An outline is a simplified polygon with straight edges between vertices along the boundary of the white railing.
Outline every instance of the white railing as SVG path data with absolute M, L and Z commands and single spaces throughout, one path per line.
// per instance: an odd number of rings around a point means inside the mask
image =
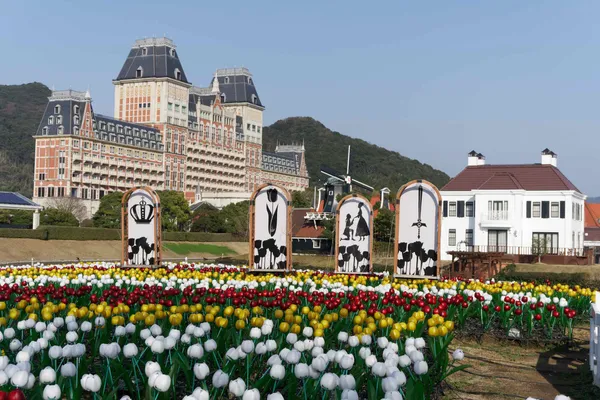
M 592 371 L 593 379 L 593 384 L 600 387 L 600 292 L 596 292 L 595 299 L 595 303 L 592 303 L 591 307 L 590 334 L 590 355 L 589 359 L 590 363 L 590 370 Z
M 508 221 L 509 219 L 509 215 L 508 211 L 490 211 L 486 213 L 483 213 L 481 217 L 483 219 L 481 220 L 492 221 Z

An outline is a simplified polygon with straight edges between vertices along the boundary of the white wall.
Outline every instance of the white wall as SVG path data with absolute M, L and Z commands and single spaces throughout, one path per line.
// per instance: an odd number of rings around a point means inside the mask
M 488 246 L 488 230 L 493 229 L 508 229 L 507 240 L 507 246 L 528 248 L 532 247 L 532 236 L 533 232 L 558 233 L 558 248 L 582 248 L 584 235 L 584 195 L 571 191 L 526 191 L 522 190 L 506 191 L 488 191 L 474 190 L 469 192 L 441 192 L 443 201 L 453 202 L 464 201 L 474 201 L 475 205 L 474 217 L 443 217 L 441 241 L 441 258 L 445 260 L 452 259 L 446 252 L 461 250 L 459 243 L 466 239 L 466 229 L 473 229 L 473 244 L 477 246 Z M 549 218 L 526 218 L 526 206 L 528 201 L 535 202 L 549 201 L 550 203 L 555 202 L 565 201 L 565 218 Z M 488 201 L 508 201 L 508 213 L 506 220 L 493 220 L 488 217 Z M 572 206 L 573 202 L 579 204 L 581 208 L 580 220 L 573 220 Z M 449 229 L 455 229 L 457 246 L 448 246 Z M 572 240 L 575 232 L 575 241 Z

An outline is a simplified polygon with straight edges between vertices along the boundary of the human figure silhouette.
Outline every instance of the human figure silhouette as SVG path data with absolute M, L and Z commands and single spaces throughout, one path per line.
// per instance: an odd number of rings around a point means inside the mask
M 362 214 L 362 208 L 363 204 L 359 202 L 358 207 L 358 212 L 356 217 L 358 221 L 356 228 L 355 235 L 359 237 L 361 241 L 365 239 L 370 233 L 369 227 L 365 219 Z
M 354 231 L 351 227 L 353 223 L 354 220 L 352 219 L 350 214 L 346 214 L 345 224 L 345 228 L 343 234 L 343 235 L 347 237 L 343 240 L 354 240 Z

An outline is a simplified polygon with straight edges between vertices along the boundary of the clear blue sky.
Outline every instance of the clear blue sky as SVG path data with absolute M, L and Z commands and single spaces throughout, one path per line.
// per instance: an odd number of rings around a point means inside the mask
M 599 104 L 600 40 L 600 3 L 596 1 L 373 1 L 183 1 L 2 1 L 0 16 L 0 83 L 11 84 L 39 81 L 56 88 L 91 89 L 96 111 L 111 114 L 113 107 L 112 79 L 116 77 L 135 38 L 167 35 L 175 41 L 188 78 L 196 85 L 207 86 L 216 67 L 248 66 L 254 75 L 261 100 L 266 105 L 265 120 L 267 124 L 288 116 L 312 116 L 332 129 L 400 152 L 454 175 L 465 166 L 467 152 L 474 149 L 485 154 L 489 163 L 540 162 L 540 152 L 545 146 L 558 153 L 558 166 L 587 195 L 600 195 L 597 177 L 600 123 Z

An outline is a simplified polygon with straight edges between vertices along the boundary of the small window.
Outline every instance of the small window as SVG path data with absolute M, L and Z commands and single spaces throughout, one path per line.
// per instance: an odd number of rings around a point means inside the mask
M 54 118 L 55 117 L 51 116 L 48 119 L 48 123 L 49 125 L 53 125 L 54 123 Z
M 79 133 L 79 129 L 78 127 L 74 127 L 73 131 L 74 135 L 78 135 Z
M 223 93 L 221 93 L 221 102 L 224 103 L 226 102 L 226 95 Z
M 456 217 L 457 215 L 457 203 L 455 202 L 449 202 L 449 217 Z
M 56 105 L 54 108 L 54 113 L 56 114 L 60 114 L 61 108 L 61 106 L 60 105 Z
M 47 135 L 48 133 L 48 127 L 44 127 L 42 130 L 42 135 Z
M 560 210 L 559 203 L 557 202 L 552 202 L 551 205 L 551 218 L 559 218 L 560 214 Z
M 56 123 L 58 124 L 62 124 L 62 115 L 58 115 L 56 118 Z
M 180 70 L 177 67 L 175 70 L 175 77 L 177 80 L 181 80 L 182 79 L 182 75 Z
M 321 247 L 321 240 L 317 239 L 312 239 L 313 250 L 314 249 L 320 249 Z
M 63 126 L 59 126 L 58 129 L 58 135 L 62 135 L 64 132 L 64 130 Z
M 251 101 L 253 104 L 257 104 L 257 96 L 254 94 L 253 93 L 251 97 Z
M 136 78 L 142 78 L 143 76 L 143 69 L 140 65 L 136 71 Z
M 465 241 L 467 246 L 473 246 L 473 229 L 467 229 L 465 233 Z
M 456 231 L 455 229 L 451 229 L 449 230 L 448 239 L 448 245 L 451 246 L 456 246 Z
M 80 120 L 78 115 L 75 115 L 73 120 L 74 124 L 75 125 L 79 125 Z
M 143 48 L 142 49 L 142 54 L 143 56 L 147 55 L 147 48 L 145 47 Z
M 171 48 L 170 51 L 170 55 L 173 57 L 175 57 L 175 49 Z
M 74 105 L 73 110 L 74 114 L 79 114 L 79 107 L 78 105 Z
M 466 217 L 474 217 L 474 203 L 472 202 L 466 202 L 465 205 L 465 209 Z
M 532 205 L 532 217 L 535 218 L 540 218 L 541 216 L 541 203 L 539 202 L 533 202 Z

